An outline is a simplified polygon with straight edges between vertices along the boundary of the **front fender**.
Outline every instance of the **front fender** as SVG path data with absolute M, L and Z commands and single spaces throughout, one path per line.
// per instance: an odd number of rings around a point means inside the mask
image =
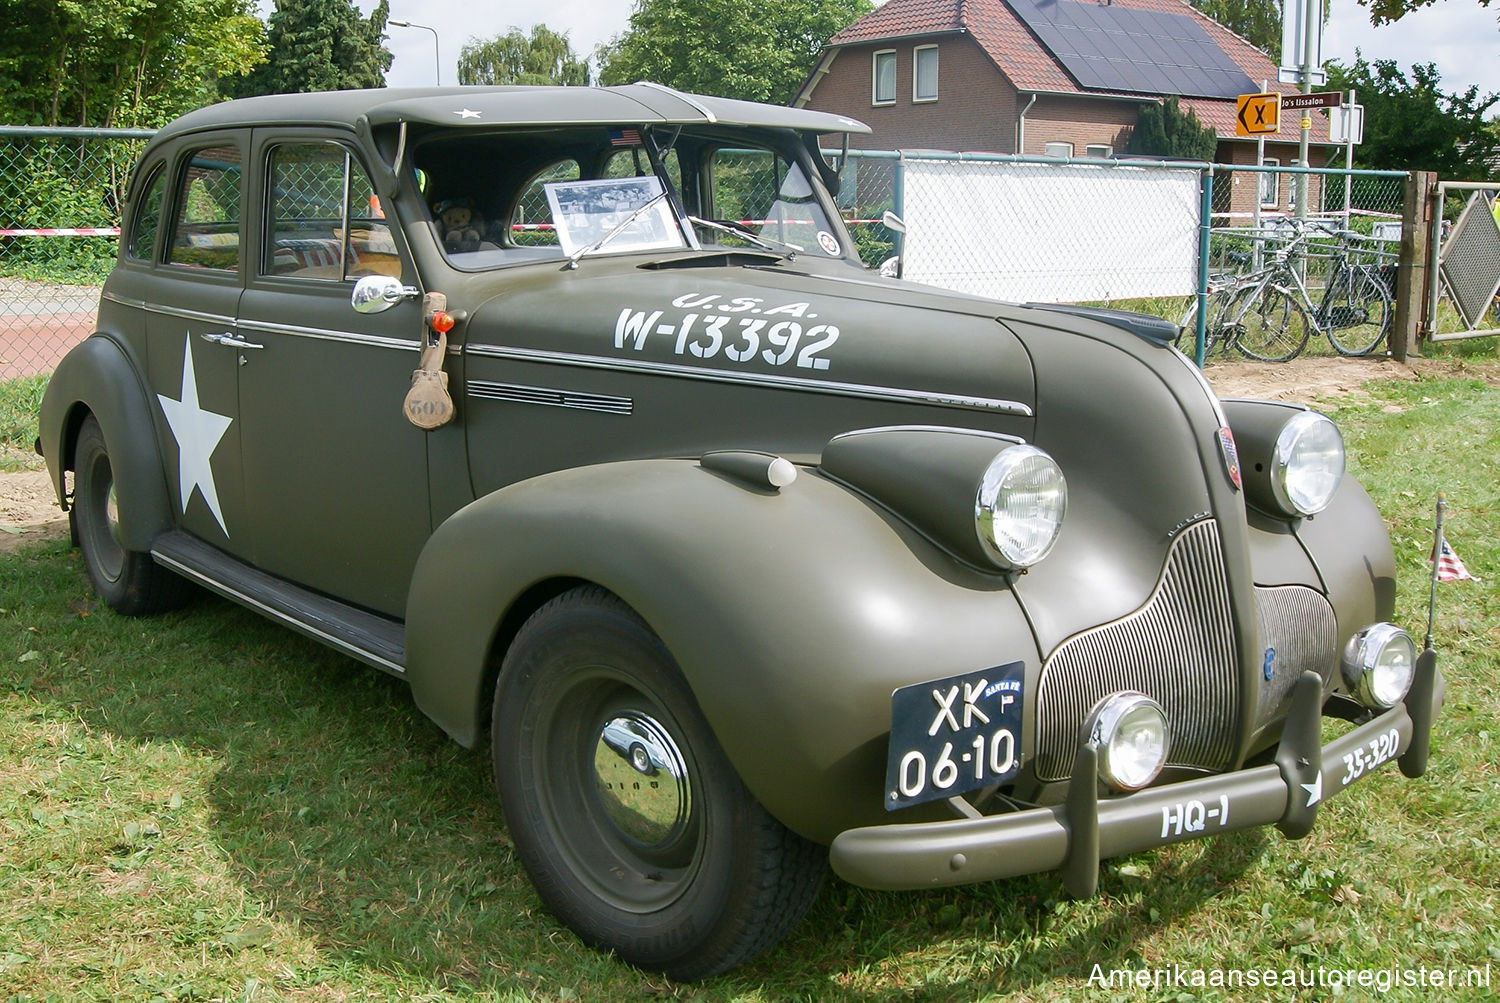
M 172 509 L 147 392 L 139 373 L 122 347 L 111 338 L 97 333 L 70 351 L 57 366 L 44 395 L 39 418 L 40 441 L 59 504 L 67 506 L 64 472 L 73 468 L 73 441 L 86 413 L 92 413 L 100 424 L 111 461 L 120 519 L 121 543 L 129 550 L 146 551 L 156 536 L 172 527 Z
M 487 667 L 504 655 L 492 647 L 509 609 L 535 584 L 564 578 L 598 583 L 619 595 L 651 625 L 675 656 L 707 720 L 752 793 L 783 823 L 808 838 L 825 842 L 848 826 L 885 821 L 882 803 L 891 691 L 902 685 L 1021 660 L 1034 680 L 1040 661 L 1031 632 L 1004 579 L 962 566 L 900 521 L 838 484 L 807 470 L 782 490 L 758 489 L 689 460 L 649 460 L 607 464 L 557 472 L 506 487 L 465 507 L 437 529 L 417 563 L 407 610 L 407 676 L 419 707 L 464 745 L 479 741 L 490 697 Z

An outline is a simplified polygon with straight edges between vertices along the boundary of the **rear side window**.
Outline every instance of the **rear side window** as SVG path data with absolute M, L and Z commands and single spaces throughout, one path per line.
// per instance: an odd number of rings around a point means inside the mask
M 233 272 L 239 269 L 242 169 L 240 152 L 235 146 L 213 146 L 194 151 L 187 160 L 177 190 L 173 223 L 167 261 L 172 264 Z
M 333 143 L 292 143 L 274 147 L 270 155 L 268 178 L 270 188 L 264 270 L 267 274 L 339 281 L 367 274 L 401 275 L 394 242 L 366 173 L 345 148 Z
M 509 243 L 516 246 L 558 246 L 559 239 L 545 189 L 546 184 L 567 181 L 577 181 L 580 177 L 580 168 L 575 160 L 569 159 L 555 163 L 541 172 L 527 185 L 517 203 L 510 223 Z
M 136 202 L 126 249 L 127 256 L 139 260 L 150 260 L 154 250 L 162 216 L 162 205 L 166 184 L 166 171 L 158 165 L 151 179 L 144 188 L 144 193 Z

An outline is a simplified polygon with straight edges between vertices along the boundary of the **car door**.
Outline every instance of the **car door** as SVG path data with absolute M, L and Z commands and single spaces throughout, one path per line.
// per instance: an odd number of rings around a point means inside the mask
M 388 615 L 402 616 L 411 569 L 430 530 L 425 434 L 405 421 L 401 405 L 419 354 L 422 319 L 420 301 L 403 302 L 380 314 L 356 314 L 349 303 L 354 281 L 363 274 L 390 274 L 414 285 L 416 278 L 396 228 L 383 219 L 365 170 L 344 138 L 300 130 L 256 130 L 253 147 L 259 211 L 248 283 L 239 307 L 239 382 L 246 514 L 258 567 L 299 584 Z
M 168 486 L 183 529 L 218 548 L 241 557 L 249 556 L 251 536 L 245 516 L 241 470 L 237 362 L 232 345 L 237 339 L 236 319 L 245 264 L 244 239 L 245 174 L 243 167 L 246 134 L 226 133 L 191 137 L 174 156 L 171 195 L 166 204 L 169 222 L 155 265 L 120 295 L 139 294 L 146 335 L 148 379 Z

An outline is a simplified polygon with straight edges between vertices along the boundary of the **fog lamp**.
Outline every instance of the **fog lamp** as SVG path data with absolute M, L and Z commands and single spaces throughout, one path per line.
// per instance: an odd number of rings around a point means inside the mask
M 1106 697 L 1094 708 L 1087 721 L 1085 733 L 1088 743 L 1098 751 L 1098 775 L 1107 787 L 1117 791 L 1132 791 L 1145 787 L 1155 780 L 1165 764 L 1170 744 L 1169 728 L 1164 711 L 1151 697 L 1137 691 L 1121 691 Z
M 1390 708 L 1405 698 L 1413 680 L 1417 655 L 1414 641 L 1406 631 L 1390 623 L 1381 622 L 1365 628 L 1355 634 L 1344 648 L 1341 659 L 1343 677 L 1350 691 L 1361 704 L 1370 709 L 1381 710 Z

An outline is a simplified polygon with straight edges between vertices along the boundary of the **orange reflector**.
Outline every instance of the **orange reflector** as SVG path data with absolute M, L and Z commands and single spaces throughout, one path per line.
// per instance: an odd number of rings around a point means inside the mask
M 432 329 L 440 333 L 446 333 L 452 330 L 455 325 L 456 321 L 453 315 L 445 311 L 436 311 L 431 316 L 429 322 Z

